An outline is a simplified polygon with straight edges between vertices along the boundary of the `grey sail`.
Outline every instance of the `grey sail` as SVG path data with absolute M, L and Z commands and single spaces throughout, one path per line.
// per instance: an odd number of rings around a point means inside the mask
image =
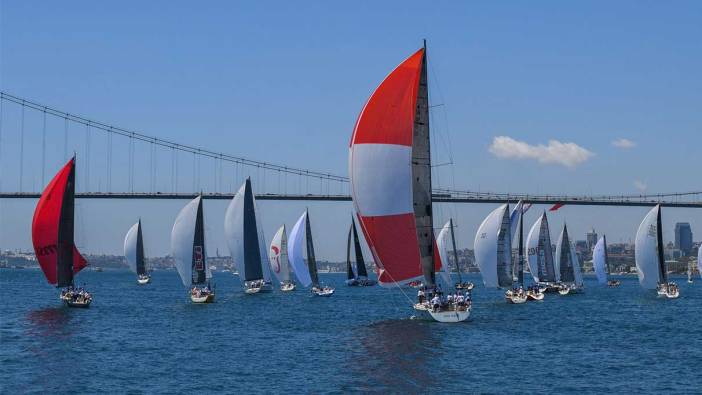
M 517 277 L 518 284 L 523 287 L 524 285 L 524 255 L 523 222 L 523 210 L 522 205 L 518 205 L 519 209 L 519 227 L 518 234 L 519 232 L 518 241 L 518 262 L 516 263 Z
M 425 285 L 431 287 L 435 285 L 434 238 L 433 232 L 431 167 L 428 88 L 426 54 L 426 49 L 422 59 L 421 72 L 416 104 L 416 111 L 413 130 L 412 161 L 412 172 L 413 208 L 416 225 L 420 259 Z
M 351 247 L 352 239 L 353 221 L 348 231 L 347 244 L 346 258 L 347 266 L 347 278 L 348 280 L 352 280 L 355 278 L 355 274 L 352 267 L 351 258 Z
M 307 212 L 305 225 L 306 227 L 306 236 L 307 258 L 307 264 L 309 272 L 313 287 L 318 287 L 319 284 L 316 261 L 314 252 L 314 248 L 309 217 L 309 213 Z
M 73 265 L 74 257 L 74 214 L 75 192 L 75 164 L 72 164 L 63 193 L 63 198 L 60 210 L 59 226 L 57 238 L 57 282 L 56 287 L 65 287 L 73 285 L 74 275 Z
M 564 225 L 561 238 L 559 241 L 557 251 L 559 266 L 559 273 L 561 282 L 571 283 L 575 282 L 574 263 L 572 260 L 569 237 L 566 225 Z
M 504 210 L 500 227 L 497 239 L 497 265 L 498 287 L 511 287 L 513 284 L 513 271 L 511 235 L 511 222 L 510 218 L 509 205 L 506 203 Z
M 553 250 L 552 248 L 550 234 L 547 217 L 544 212 L 541 224 L 539 239 L 539 251 L 540 255 L 539 276 L 540 281 L 545 282 L 555 282 L 556 280 L 554 264 Z
M 352 220 L 352 226 L 354 245 L 356 264 L 356 270 L 358 278 L 367 278 L 368 276 L 362 252 L 362 250 L 358 234 L 353 219 Z
M 192 283 L 193 285 L 205 283 L 207 281 L 206 256 L 204 234 L 204 227 L 203 212 L 202 199 L 200 199 L 198 203 L 193 245 L 192 272 Z
M 145 257 L 144 250 L 141 222 L 139 219 L 138 224 L 137 232 L 136 253 L 136 271 L 138 275 L 145 275 L 146 273 Z
M 250 178 L 246 179 L 244 192 L 243 223 L 244 255 L 245 275 L 244 281 L 250 281 L 263 279 L 262 262 L 261 249 L 259 243 L 259 238 L 255 206 L 253 193 Z

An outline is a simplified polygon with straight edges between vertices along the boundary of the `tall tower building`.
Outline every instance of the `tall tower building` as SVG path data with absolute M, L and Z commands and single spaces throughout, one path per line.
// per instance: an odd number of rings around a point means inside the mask
M 675 248 L 681 250 L 685 256 L 690 254 L 692 250 L 693 241 L 692 240 L 692 233 L 690 224 L 685 222 L 680 222 L 675 224 Z
M 586 238 L 589 251 L 590 250 L 592 250 L 596 244 L 598 240 L 598 236 L 593 227 L 592 230 L 586 234 Z

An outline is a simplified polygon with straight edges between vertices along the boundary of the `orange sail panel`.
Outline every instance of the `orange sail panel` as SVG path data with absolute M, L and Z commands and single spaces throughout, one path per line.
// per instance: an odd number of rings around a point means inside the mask
M 391 72 L 372 94 L 359 116 L 351 139 L 349 161 L 352 197 L 361 227 L 378 267 L 379 284 L 403 283 L 422 277 L 422 270 L 417 235 L 417 228 L 413 206 L 412 157 L 413 131 L 419 86 L 424 54 L 424 49 L 420 49 Z
M 42 194 L 35 210 L 32 225 L 32 240 L 36 256 L 48 282 L 58 286 L 67 286 L 73 283 L 73 275 L 88 265 L 75 246 L 73 238 L 75 177 L 75 157 L 65 165 L 51 181 Z

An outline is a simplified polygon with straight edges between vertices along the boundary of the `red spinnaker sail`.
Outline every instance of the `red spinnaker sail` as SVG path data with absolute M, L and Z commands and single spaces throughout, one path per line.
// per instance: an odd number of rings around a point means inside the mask
M 413 204 L 412 157 L 413 131 L 424 49 L 420 49 L 408 58 L 389 74 L 370 97 L 359 116 L 351 139 L 349 161 L 352 197 L 361 227 L 379 269 L 379 281 L 382 286 L 396 282 L 401 283 L 422 278 L 422 272 Z M 436 259 L 436 270 L 440 267 Z
M 57 266 L 59 231 L 62 210 L 68 179 L 75 166 L 75 159 L 71 159 L 50 182 L 42 194 L 35 210 L 32 225 L 32 237 L 33 245 L 37 259 L 47 279 L 50 284 L 57 284 Z M 73 250 L 73 272 L 77 273 L 88 264 L 74 245 Z

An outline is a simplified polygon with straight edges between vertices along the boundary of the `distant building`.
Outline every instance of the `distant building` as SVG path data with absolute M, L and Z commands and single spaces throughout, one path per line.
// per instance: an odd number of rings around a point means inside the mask
M 588 247 L 589 250 L 593 249 L 596 244 L 598 239 L 598 236 L 593 227 L 591 231 L 586 234 L 586 238 Z
M 684 255 L 688 256 L 692 251 L 693 242 L 691 229 L 690 224 L 685 222 L 680 224 L 680 222 L 675 224 L 675 248 L 683 252 Z

